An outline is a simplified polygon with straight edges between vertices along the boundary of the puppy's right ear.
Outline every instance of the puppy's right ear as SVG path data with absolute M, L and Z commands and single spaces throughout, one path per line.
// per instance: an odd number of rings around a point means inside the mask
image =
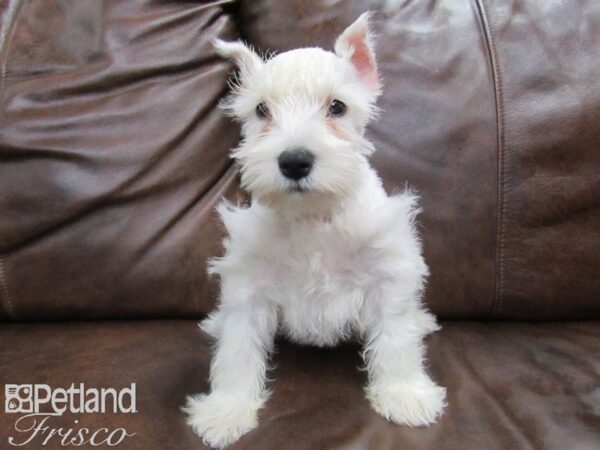
M 242 73 L 248 74 L 258 68 L 263 62 L 259 55 L 241 41 L 227 42 L 220 39 L 213 39 L 213 45 L 218 54 L 228 59 L 233 60 L 240 69 Z
M 379 94 L 380 84 L 375 55 L 373 42 L 374 38 L 370 28 L 371 12 L 365 12 L 353 23 L 343 31 L 341 35 L 337 38 L 334 49 L 337 55 L 349 61 L 356 71 L 360 79 L 368 88 Z

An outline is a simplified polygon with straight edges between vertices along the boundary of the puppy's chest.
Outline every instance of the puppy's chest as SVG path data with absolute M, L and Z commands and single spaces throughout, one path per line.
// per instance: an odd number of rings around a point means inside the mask
M 294 230 L 288 234 L 282 234 L 276 252 L 269 261 L 276 274 L 275 283 L 287 286 L 295 285 L 302 292 L 308 289 L 311 293 L 349 288 L 363 287 L 372 277 L 373 256 L 367 244 L 353 241 L 332 228 L 324 227 L 321 229 L 304 229 Z
M 295 340 L 321 345 L 333 345 L 343 338 L 348 336 L 355 327 L 364 301 L 365 292 L 375 279 L 373 256 L 367 245 L 351 241 L 334 229 L 324 227 L 316 230 L 294 230 L 293 234 L 283 235 L 276 251 L 269 260 L 271 266 L 269 271 L 274 275 L 270 291 L 273 300 L 279 305 L 283 327 L 286 333 Z

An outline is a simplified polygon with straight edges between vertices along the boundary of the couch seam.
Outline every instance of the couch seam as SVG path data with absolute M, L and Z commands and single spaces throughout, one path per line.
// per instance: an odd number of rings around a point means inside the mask
M 21 0 L 14 0 L 9 3 L 7 14 L 7 22 L 0 34 L 0 58 L 1 62 L 0 69 L 0 98 L 3 97 L 7 76 L 8 46 L 11 39 L 16 19 L 22 3 Z
M 0 255 L 0 280 L 1 288 L 0 297 L 2 297 L 2 303 L 9 319 L 16 321 L 16 315 L 9 291 L 8 286 L 5 268 L 5 255 Z
M 0 99 L 4 98 L 7 76 L 8 51 L 10 42 L 14 31 L 14 25 L 22 4 L 22 0 L 14 0 L 9 3 L 6 18 L 6 23 L 0 34 Z M 4 309 L 9 320 L 16 321 L 17 317 L 9 290 L 5 266 L 5 254 L 0 253 L 0 302 Z
M 496 115 L 497 141 L 497 212 L 496 241 L 494 297 L 489 315 L 493 318 L 500 312 L 504 293 L 504 253 L 505 223 L 504 219 L 505 209 L 505 198 L 504 194 L 505 182 L 505 115 L 502 84 L 502 75 L 495 43 L 495 32 L 491 24 L 488 12 L 483 0 L 476 0 L 477 7 L 479 14 L 490 61 L 494 88 Z

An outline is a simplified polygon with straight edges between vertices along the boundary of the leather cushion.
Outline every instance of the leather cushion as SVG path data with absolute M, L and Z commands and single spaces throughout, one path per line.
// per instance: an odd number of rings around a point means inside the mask
M 400 448 L 427 449 L 485 448 L 490 449 L 540 448 L 562 450 L 566 448 L 591 449 L 600 447 L 600 364 L 597 357 L 600 346 L 600 323 L 535 324 L 445 322 L 442 329 L 428 339 L 429 368 L 434 379 L 448 388 L 448 409 L 438 424 L 429 428 L 413 429 L 389 423 L 372 411 L 362 392 L 366 374 L 358 369 L 361 364 L 358 346 L 348 344 L 334 350 L 295 346 L 282 341 L 278 342 L 271 377 L 272 396 L 260 414 L 260 426 L 230 448 L 235 449 L 275 449 L 354 448 L 379 450 Z M 63 387 L 82 382 L 89 387 L 125 387 L 137 382 L 137 415 L 103 414 L 79 415 L 67 414 L 51 421 L 58 426 L 72 427 L 75 419 L 89 428 L 122 427 L 137 434 L 123 448 L 144 450 L 152 448 L 203 449 L 201 442 L 186 425 L 179 409 L 188 393 L 206 392 L 211 343 L 192 321 L 123 321 L 50 324 L 7 324 L 0 327 L 0 383 L 43 383 Z M 3 441 L 13 434 L 14 414 L 0 413 L 0 434 Z M 63 448 L 58 445 L 48 445 L 53 449 Z

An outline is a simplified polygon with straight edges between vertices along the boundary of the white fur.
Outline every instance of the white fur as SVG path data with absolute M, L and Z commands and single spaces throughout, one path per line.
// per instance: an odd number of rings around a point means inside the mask
M 365 392 L 375 410 L 391 421 L 412 426 L 429 425 L 437 420 L 445 404 L 445 389 L 436 385 L 425 372 L 423 337 L 439 328 L 434 318 L 422 305 L 421 298 L 428 270 L 423 258 L 414 219 L 419 210 L 416 196 L 409 192 L 390 197 L 385 192 L 379 178 L 366 159 L 374 149 L 364 136 L 365 125 L 373 116 L 379 88 L 367 15 L 363 15 L 338 38 L 335 54 L 317 48 L 292 50 L 265 61 L 241 43 L 216 42 L 217 50 L 236 60 L 240 68 L 232 97 L 224 104 L 231 115 L 242 122 L 243 141 L 233 154 L 241 168 L 242 184 L 254 195 L 251 207 L 243 208 L 224 203 L 218 208 L 229 236 L 225 241 L 225 256 L 212 262 L 210 271 L 221 276 L 221 300 L 219 306 L 200 326 L 217 340 L 210 373 L 211 393 L 189 398 L 185 408 L 190 426 L 212 447 L 225 447 L 257 425 L 257 413 L 268 397 L 265 374 L 277 331 L 297 342 L 329 347 L 355 336 L 364 342 L 364 355 L 369 381 Z M 310 175 L 296 185 L 280 174 L 276 158 L 284 150 L 303 146 L 315 154 L 315 165 Z M 327 117 L 327 108 L 332 99 L 342 100 L 348 107 L 343 117 Z M 266 102 L 271 117 L 261 119 L 255 115 L 256 104 Z M 359 45 L 368 54 L 356 58 Z

